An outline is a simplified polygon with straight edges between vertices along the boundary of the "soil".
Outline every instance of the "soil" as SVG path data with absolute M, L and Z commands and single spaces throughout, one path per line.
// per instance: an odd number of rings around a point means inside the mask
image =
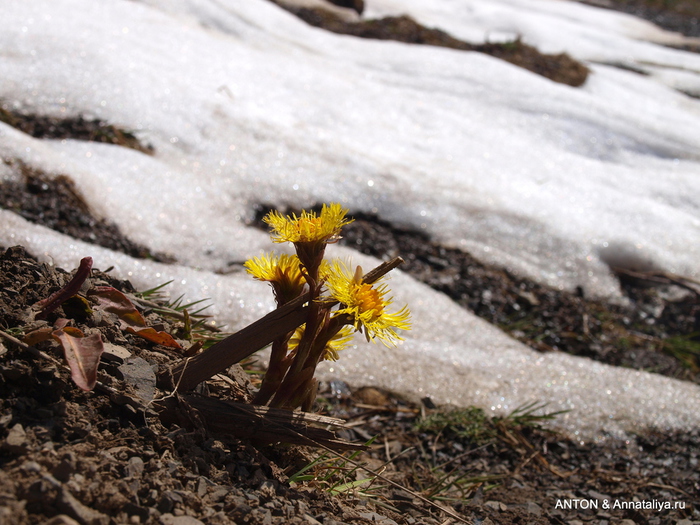
M 425 27 L 408 16 L 385 17 L 380 19 L 349 21 L 323 8 L 297 6 L 282 0 L 271 0 L 275 3 L 311 25 L 336 33 L 371 39 L 392 40 L 411 44 L 430 45 L 465 51 L 472 51 L 486 53 L 524 68 L 557 82 L 577 87 L 583 85 L 590 71 L 586 66 L 564 53 L 554 55 L 542 53 L 532 46 L 526 44 L 519 39 L 504 43 L 472 44 L 458 39 L 439 29 Z
M 39 224 L 77 239 L 121 252 L 136 258 L 147 258 L 162 262 L 175 263 L 175 258 L 167 254 L 155 253 L 125 237 L 116 225 L 96 216 L 92 211 L 69 177 L 62 175 L 52 176 L 30 168 L 17 161 L 2 160 L 17 176 L 15 181 L 9 180 L 0 182 L 0 207 L 14 212 L 31 222 Z M 61 123 L 56 123 L 56 127 L 60 127 Z
M 0 107 L 0 121 L 5 123 L 35 138 L 65 139 L 69 138 L 118 145 L 131 148 L 151 155 L 155 149 L 150 145 L 143 145 L 133 133 L 102 121 L 99 119 L 82 116 L 57 118 L 44 115 L 33 115 L 7 102 L 1 102 Z
M 500 268 L 489 267 L 465 252 L 441 246 L 418 232 L 396 228 L 374 216 L 355 214 L 355 221 L 344 228 L 341 242 L 367 254 L 386 259 L 401 255 L 405 260 L 402 269 L 508 333 L 534 349 L 543 352 L 560 351 L 593 359 L 612 365 L 645 370 L 695 382 L 700 382 L 700 284 L 668 274 L 643 274 L 617 269 L 623 293 L 629 301 L 627 305 L 611 304 L 584 297 L 581 290 L 571 293 L 549 288 Z
M 583 0 L 582 3 L 622 11 L 651 21 L 665 29 L 681 33 L 687 36 L 700 36 L 700 4 L 695 0 Z
M 60 347 L 50 340 L 35 345 L 47 358 L 6 340 L 0 350 L 0 465 L 0 523 L 17 524 L 63 523 L 100 524 L 137 523 L 168 524 L 227 524 L 340 523 L 429 524 L 456 523 L 437 508 L 416 498 L 418 493 L 459 515 L 468 523 L 690 523 L 700 521 L 699 433 L 639 435 L 628 441 L 580 444 L 539 428 L 540 419 L 527 412 L 492 421 L 477 409 L 451 411 L 434 406 L 427 398 L 420 407 L 374 387 L 354 388 L 336 380 L 323 388 L 316 409 L 349 422 L 341 437 L 363 443 L 374 437 L 369 449 L 354 459 L 383 475 L 379 478 L 335 462 L 306 471 L 311 479 L 289 479 L 320 454 L 335 458 L 323 450 L 281 444 L 263 445 L 209 430 L 210 424 L 189 413 L 176 422 L 134 402 L 168 395 L 156 389 L 155 372 L 183 360 L 183 353 L 120 330 L 116 321 L 64 305 L 48 316 L 48 325 L 65 316 L 86 333 L 99 332 L 104 340 L 122 349 L 103 361 L 99 371 L 100 388 L 88 393 L 76 387 L 62 364 Z M 70 277 L 66 272 L 37 262 L 19 246 L 0 254 L 0 327 L 18 337 L 37 327 L 28 314 L 29 308 L 64 284 Z M 241 389 L 255 388 L 240 378 L 240 370 L 231 370 L 199 390 L 212 398 L 241 400 Z M 182 322 L 141 307 L 149 323 L 182 338 Z M 131 285 L 94 269 L 90 286 L 106 284 L 133 294 Z M 128 370 L 141 366 L 141 375 Z M 387 479 L 405 488 L 389 486 Z

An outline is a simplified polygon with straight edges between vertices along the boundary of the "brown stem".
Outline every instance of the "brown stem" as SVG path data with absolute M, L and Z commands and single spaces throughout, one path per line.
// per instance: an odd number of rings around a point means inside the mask
M 277 408 L 285 408 L 294 409 L 299 407 L 304 396 L 303 394 L 308 390 L 308 386 L 313 379 L 315 368 L 308 367 L 302 370 L 298 373 L 294 374 L 288 373 L 279 389 L 274 396 L 270 403 L 270 407 Z
M 187 359 L 159 376 L 159 386 L 166 389 L 171 389 L 177 386 L 178 391 L 192 390 L 199 383 L 226 369 L 303 324 L 307 320 L 308 308 L 303 305 L 309 301 L 310 293 L 307 293 L 271 312 L 262 318 L 216 344 L 194 357 Z M 397 257 L 391 261 L 383 263 L 363 276 L 363 281 L 371 284 L 402 263 L 403 259 Z M 335 303 L 325 303 L 326 308 Z
M 303 305 L 310 299 L 307 293 L 281 307 L 272 311 L 267 315 L 221 341 L 194 357 L 180 363 L 165 373 L 159 376 L 159 382 L 163 388 L 172 388 L 177 387 L 177 391 L 185 391 L 193 389 L 199 383 L 219 373 L 293 330 L 305 322 L 308 308 Z
M 288 342 L 292 332 L 277 340 L 272 343 L 271 353 L 268 368 L 263 379 L 259 390 L 253 400 L 253 404 L 265 405 L 278 389 L 289 367 L 290 361 L 284 359 L 287 356 Z
M 37 319 L 42 319 L 57 308 L 64 302 L 78 293 L 83 284 L 89 276 L 92 267 L 93 261 L 91 257 L 86 257 L 81 260 L 78 268 L 74 276 L 66 285 L 46 299 L 40 301 L 36 304 L 42 308 L 36 316 Z

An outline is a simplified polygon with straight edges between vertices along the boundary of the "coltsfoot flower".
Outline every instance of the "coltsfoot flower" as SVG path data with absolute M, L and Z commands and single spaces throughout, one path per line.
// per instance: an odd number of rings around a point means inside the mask
M 353 337 L 353 331 L 351 327 L 345 326 L 325 344 L 321 360 L 337 361 L 339 357 L 339 352 L 348 347 L 352 341 Z M 305 324 L 296 329 L 289 341 L 289 346 L 290 350 L 294 350 L 300 342 L 304 332 Z
M 340 307 L 334 314 L 335 316 L 343 314 L 349 315 L 356 330 L 363 331 L 368 341 L 376 338 L 388 346 L 396 345 L 402 338 L 396 330 L 410 330 L 410 312 L 406 306 L 397 312 L 391 314 L 387 309 L 392 302 L 391 298 L 385 298 L 389 291 L 385 284 L 369 284 L 362 282 L 362 271 L 360 267 L 353 273 L 341 261 L 335 261 L 331 266 L 332 270 L 328 272 L 326 285 L 332 298 L 340 302 Z
M 340 235 L 341 228 L 353 220 L 345 218 L 348 210 L 343 208 L 339 203 L 333 203 L 329 205 L 324 204 L 319 215 L 312 211 L 303 211 L 299 217 L 294 214 L 286 217 L 276 211 L 271 211 L 263 220 L 272 228 L 271 235 L 273 242 L 312 243 L 331 243 L 337 241 Z
M 275 296 L 279 304 L 283 304 L 299 296 L 302 292 L 306 282 L 300 266 L 300 261 L 296 255 L 277 254 L 265 254 L 260 257 L 255 257 L 245 262 L 244 265 L 248 272 L 256 279 L 268 282 L 272 285 Z

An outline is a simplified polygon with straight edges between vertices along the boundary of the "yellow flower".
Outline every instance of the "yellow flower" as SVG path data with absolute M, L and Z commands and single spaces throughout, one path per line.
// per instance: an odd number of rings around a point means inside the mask
M 351 342 L 353 338 L 353 330 L 349 327 L 344 327 L 335 335 L 334 335 L 326 345 L 321 359 L 332 361 L 337 361 L 339 357 L 338 353 L 346 348 Z M 304 324 L 296 329 L 289 341 L 289 349 L 294 350 L 298 345 L 302 337 L 306 325 Z
M 332 297 L 341 303 L 340 309 L 336 311 L 334 315 L 347 314 L 351 316 L 355 330 L 364 331 L 368 341 L 378 337 L 386 346 L 394 345 L 403 338 L 398 334 L 396 330 L 410 330 L 410 312 L 406 306 L 397 312 L 391 313 L 386 310 L 393 300 L 385 296 L 389 291 L 385 284 L 368 284 L 362 282 L 362 269 L 358 266 L 354 274 L 341 262 L 335 261 L 327 278 L 327 286 Z
M 255 257 L 245 262 L 244 265 L 249 273 L 255 278 L 262 281 L 270 282 L 273 288 L 274 292 L 279 304 L 283 304 L 295 298 L 300 295 L 306 282 L 303 274 L 300 268 L 300 261 L 296 255 L 285 255 L 266 254 L 260 257 Z
M 348 211 L 336 202 L 329 205 L 324 204 L 319 216 L 314 212 L 303 211 L 298 218 L 295 214 L 285 217 L 276 211 L 271 211 L 263 220 L 272 228 L 271 237 L 274 242 L 311 243 L 323 242 L 332 243 L 339 239 L 341 227 L 353 221 L 345 217 Z

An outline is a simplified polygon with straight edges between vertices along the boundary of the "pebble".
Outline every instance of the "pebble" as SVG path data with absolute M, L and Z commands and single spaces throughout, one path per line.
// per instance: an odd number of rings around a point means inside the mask
M 374 524 L 381 525 L 399 525 L 395 521 L 391 519 L 381 515 L 375 512 L 369 512 L 367 513 L 360 513 L 359 516 L 364 519 Z
M 495 510 L 504 511 L 508 510 L 508 506 L 505 504 L 501 502 L 490 500 L 491 501 L 487 501 L 484 505 L 492 508 Z
M 36 473 L 41 472 L 41 465 L 38 463 L 34 461 L 25 461 L 20 468 L 26 473 Z
M 230 518 L 238 522 L 243 522 L 252 511 L 253 510 L 250 506 L 243 504 L 245 505 L 237 505 L 230 513 Z
M 170 513 L 174 508 L 177 503 L 182 503 L 183 501 L 181 496 L 174 491 L 168 490 L 163 493 L 157 506 L 158 510 L 162 513 Z
M 163 525 L 205 525 L 202 521 L 190 516 L 175 516 L 171 514 L 167 513 L 160 516 L 160 523 Z
M 541 516 L 542 514 L 542 509 L 537 503 L 530 501 L 528 502 L 527 503 L 527 512 L 536 516 Z
M 109 517 L 103 514 L 98 511 L 84 505 L 78 500 L 67 490 L 61 489 L 59 495 L 57 502 L 57 506 L 61 512 L 67 514 L 79 522 L 92 525 L 108 525 L 110 521 Z
M 207 493 L 208 487 L 216 487 L 216 484 L 204 476 L 200 476 L 197 483 L 197 495 L 201 498 Z
M 77 459 L 75 454 L 72 450 L 63 455 L 60 462 L 52 471 L 53 476 L 60 481 L 67 482 L 72 474 L 75 472 L 77 465 Z
M 144 464 L 143 459 L 137 456 L 133 456 L 127 461 L 126 468 L 126 477 L 140 477 L 144 470 Z
M 146 522 L 150 515 L 150 511 L 148 508 L 137 505 L 132 502 L 128 502 L 122 507 L 122 511 L 126 512 L 130 516 L 130 520 L 134 520 L 136 517 L 136 523 Z
M 261 483 L 259 489 L 260 497 L 266 500 L 270 500 L 276 495 L 276 491 L 274 483 L 270 480 L 266 480 Z
M 25 454 L 29 449 L 29 445 L 26 433 L 22 425 L 18 423 L 11 428 L 2 446 L 7 451 L 14 454 Z
M 67 515 L 62 514 L 54 517 L 43 523 L 42 525 L 80 525 L 79 523 Z
M 131 352 L 125 348 L 121 346 L 106 342 L 104 345 L 104 351 L 101 357 L 104 360 L 112 362 L 119 364 L 122 364 L 128 359 L 132 356 Z
M 126 360 L 119 368 L 126 382 L 134 387 L 138 396 L 145 401 L 152 401 L 155 395 L 156 383 L 156 377 L 152 367 L 147 361 L 139 357 L 134 357 Z

